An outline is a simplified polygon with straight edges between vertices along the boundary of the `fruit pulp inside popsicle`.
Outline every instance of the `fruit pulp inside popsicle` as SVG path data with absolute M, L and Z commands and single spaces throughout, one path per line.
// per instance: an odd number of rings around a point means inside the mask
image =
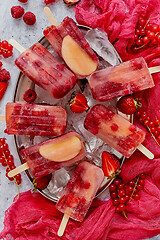
M 67 17 L 66 17 L 60 25 L 56 27 L 52 25 L 53 26 L 48 27 L 44 30 L 44 34 L 45 36 L 53 47 L 60 57 L 64 59 L 66 63 L 72 71 L 76 74 L 78 78 L 83 78 L 88 75 L 89 75 L 97 69 L 98 65 L 98 59 L 96 55 L 90 47 L 84 36 L 76 24 L 71 18 Z
M 102 182 L 104 178 L 104 174 L 102 170 L 98 167 L 86 161 L 84 161 L 80 163 L 79 164 L 70 180 L 65 188 L 62 193 L 62 195 L 60 199 L 56 205 L 57 209 L 75 220 L 82 222 L 94 198 L 96 193 Z
M 98 104 L 93 107 L 88 114 L 84 122 L 84 125 L 86 129 L 101 139 L 109 145 L 114 148 L 125 156 L 130 157 L 140 143 L 144 141 L 145 137 L 145 133 L 140 129 L 119 115 L 116 114 L 106 107 L 104 105 Z
M 22 135 L 30 135 L 53 136 L 57 136 L 63 134 L 66 128 L 66 121 L 67 115 L 66 111 L 62 107 L 56 106 L 51 106 L 34 104 L 30 104 L 22 102 L 18 102 L 14 103 L 7 103 L 6 106 L 6 123 L 7 129 L 4 131 L 9 134 Z
M 76 83 L 76 79 L 75 75 L 60 62 L 44 47 L 39 43 L 36 43 L 24 52 L 16 59 L 15 63 L 23 73 L 39 86 L 48 92 L 53 97 L 58 99 L 63 97 L 73 88 Z
M 98 101 L 104 101 L 122 96 L 130 94 L 135 92 L 144 90 L 145 89 L 154 87 L 154 82 L 146 64 L 145 60 L 141 57 L 140 58 L 134 59 L 131 60 L 120 64 L 116 66 L 100 70 L 96 72 L 91 75 L 88 81 L 92 91 L 93 97 Z

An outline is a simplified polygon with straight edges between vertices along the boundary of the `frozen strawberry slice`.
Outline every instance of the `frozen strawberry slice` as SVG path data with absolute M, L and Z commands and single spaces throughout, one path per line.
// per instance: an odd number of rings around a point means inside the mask
M 107 177 L 111 177 L 116 171 L 117 170 L 120 168 L 120 164 L 118 160 L 112 155 L 109 153 L 105 151 L 103 151 L 102 154 L 102 169 L 104 173 L 105 176 Z

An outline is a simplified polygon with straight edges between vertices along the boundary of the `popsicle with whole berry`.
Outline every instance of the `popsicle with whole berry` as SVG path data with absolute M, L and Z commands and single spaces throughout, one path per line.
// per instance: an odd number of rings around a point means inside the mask
M 79 161 L 84 158 L 85 154 L 85 148 L 83 143 L 79 134 L 75 132 L 69 132 L 65 134 L 60 136 L 40 143 L 29 147 L 20 151 L 22 156 L 26 161 L 27 162 L 15 169 L 14 169 L 8 173 L 10 177 L 14 176 L 18 173 L 27 169 L 30 168 L 31 171 L 34 177 L 37 179 L 54 172 L 55 171 L 63 167 L 65 167 L 78 161 Z
M 52 25 L 46 28 L 43 33 L 54 49 L 65 62 L 66 64 L 79 79 L 82 79 L 94 72 L 97 69 L 98 65 L 98 58 L 89 45 L 81 31 L 73 19 L 68 17 L 65 18 L 59 26 L 58 23 L 54 21 L 54 18 L 48 7 L 45 7 L 44 10 L 46 14 Z
M 145 139 L 145 132 L 140 129 L 121 116 L 115 113 L 105 106 L 101 104 L 96 104 L 98 105 L 93 106 L 90 111 L 87 115 L 84 122 L 84 127 L 90 132 L 96 136 L 115 149 L 127 158 L 129 158 Z M 142 152 L 144 153 L 150 158 L 154 158 L 154 155 L 147 149 L 146 148 L 146 152 Z M 140 150 L 143 151 L 142 147 Z
M 64 213 L 64 217 L 61 223 L 58 233 L 59 236 L 62 236 L 65 229 L 65 227 L 69 218 L 82 222 L 95 196 L 104 178 L 104 174 L 102 170 L 102 169 L 91 163 L 86 161 L 82 161 L 84 162 L 79 163 L 73 175 L 63 191 L 61 197 L 56 205 L 56 208 L 63 213 Z
M 6 120 L 6 128 L 5 133 L 9 134 L 20 135 L 30 135 L 37 136 L 35 135 L 44 136 L 58 136 L 63 134 L 66 128 L 67 120 L 67 114 L 64 108 L 63 108 L 59 106 L 43 105 L 37 104 L 31 104 L 23 102 L 10 102 L 6 104 L 6 112 L 5 116 Z
M 42 88 L 46 91 L 52 96 L 57 99 L 64 97 L 74 86 L 76 83 L 76 78 L 74 74 L 64 65 L 55 57 L 44 47 L 39 43 L 36 43 L 28 49 L 26 50 L 22 47 L 13 39 L 12 38 L 9 42 L 21 52 L 20 56 L 16 59 L 15 63 L 18 68 L 29 78 L 36 84 Z
M 115 98 L 133 93 L 139 91 L 154 87 L 154 82 L 152 78 L 151 73 L 153 73 L 156 71 L 154 70 L 159 71 L 158 68 L 148 68 L 146 63 L 143 57 L 141 57 L 125 62 L 124 62 L 118 65 L 97 71 L 90 76 L 88 80 L 94 98 L 98 101 L 106 101 Z

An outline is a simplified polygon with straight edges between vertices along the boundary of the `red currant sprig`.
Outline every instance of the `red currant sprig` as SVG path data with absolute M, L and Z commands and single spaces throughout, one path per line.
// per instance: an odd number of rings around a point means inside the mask
M 145 126 L 151 134 L 155 141 L 158 145 L 159 146 L 160 146 L 160 142 L 159 144 L 160 138 L 160 120 L 158 119 L 157 119 L 154 121 L 153 122 L 145 111 L 137 111 L 136 114 L 137 117 L 139 122 Z
M 6 177 L 11 181 L 13 181 L 14 180 L 18 187 L 19 184 L 21 184 L 21 176 L 22 175 L 18 174 L 15 176 L 11 178 L 8 176 L 8 172 L 14 169 L 15 168 L 16 168 L 14 164 L 14 158 L 12 154 L 11 156 L 8 145 L 5 140 L 4 138 L 0 138 L 0 163 L 3 165 L 1 166 L 7 167 L 6 170 Z M 18 188 L 18 193 L 19 191 L 19 186 Z
M 138 23 L 135 32 L 135 34 L 133 47 L 133 51 L 135 51 L 135 52 L 145 47 L 150 46 L 154 46 L 160 43 L 160 26 L 155 24 L 154 25 L 149 23 L 150 19 L 146 20 L 145 17 L 139 17 Z
M 144 182 L 146 175 L 142 173 L 137 177 L 130 181 L 126 184 L 124 186 L 122 179 L 120 178 L 116 178 L 110 186 L 110 194 L 113 204 L 116 208 L 116 213 L 119 213 L 129 220 L 127 217 L 126 204 L 134 198 L 135 200 L 139 200 L 140 198 L 140 196 L 139 191 L 143 189 Z
M 5 40 L 1 42 L 0 43 L 0 55 L 3 55 L 3 57 L 7 58 L 13 55 L 13 46 L 10 44 Z

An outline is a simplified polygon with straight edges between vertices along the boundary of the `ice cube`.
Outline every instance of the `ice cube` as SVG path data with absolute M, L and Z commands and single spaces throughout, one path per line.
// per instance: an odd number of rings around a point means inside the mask
M 105 60 L 104 62 L 100 61 L 100 63 L 101 63 L 100 68 L 105 68 L 108 63 L 108 66 L 113 66 L 118 64 L 122 62 L 121 58 L 120 57 L 115 49 L 108 39 L 107 33 L 102 30 L 97 28 L 98 29 L 92 29 L 87 32 L 85 36 L 86 39 L 89 43 L 92 49 L 104 60 Z M 101 65 L 103 65 L 104 63 L 104 66 L 101 66 Z M 106 64 L 105 62 L 106 60 Z

